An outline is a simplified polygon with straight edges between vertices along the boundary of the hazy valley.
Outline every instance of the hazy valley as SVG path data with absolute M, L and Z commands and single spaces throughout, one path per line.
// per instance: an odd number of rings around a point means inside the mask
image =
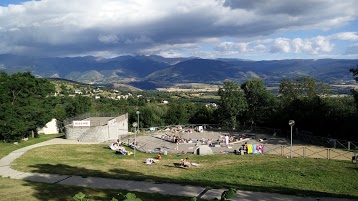
M 211 59 L 189 58 L 166 58 L 154 55 L 148 56 L 122 56 L 108 59 L 89 56 L 86 57 L 44 58 L 8 55 L 0 55 L 0 71 L 11 73 L 28 71 L 37 77 L 50 78 L 61 78 L 89 84 L 100 84 L 129 85 L 140 89 L 149 90 L 160 88 L 172 87 L 176 84 L 195 83 L 200 83 L 216 85 L 221 84 L 226 80 L 231 80 L 241 83 L 250 78 L 262 78 L 267 86 L 277 86 L 282 79 L 287 79 L 308 76 L 328 84 L 343 85 L 356 84 L 348 70 L 357 66 L 358 60 L 331 59 L 305 60 L 300 59 L 286 60 L 256 61 L 233 59 Z

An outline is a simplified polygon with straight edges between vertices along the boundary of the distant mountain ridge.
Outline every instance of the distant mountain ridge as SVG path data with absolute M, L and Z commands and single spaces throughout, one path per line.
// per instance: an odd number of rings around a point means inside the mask
M 337 59 L 321 59 L 317 60 L 307 59 L 276 60 L 266 61 L 259 61 L 243 60 L 231 58 L 208 59 L 194 58 L 166 58 L 156 55 L 145 56 L 141 55 L 135 56 L 126 55 L 108 59 L 89 56 L 84 57 L 44 58 L 10 55 L 0 55 L 0 71 L 11 73 L 28 71 L 38 77 L 59 78 L 67 79 L 80 82 L 93 84 L 124 83 L 136 85 L 146 89 L 156 87 L 166 86 L 177 83 L 190 83 L 194 82 L 205 83 L 221 83 L 226 80 L 233 80 L 238 82 L 242 82 L 250 78 L 257 77 L 264 79 L 266 84 L 271 85 L 275 85 L 281 80 L 287 78 L 293 78 L 301 76 L 310 76 L 320 81 L 327 83 L 354 83 L 352 76 L 349 72 L 349 68 L 355 68 L 358 63 L 358 59 L 353 60 Z

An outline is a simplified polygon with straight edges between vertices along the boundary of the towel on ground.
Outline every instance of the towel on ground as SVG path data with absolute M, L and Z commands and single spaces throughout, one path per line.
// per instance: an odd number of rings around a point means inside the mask
M 252 144 L 247 144 L 248 151 L 248 155 L 249 154 L 253 153 L 253 148 Z
M 253 153 L 254 154 L 258 153 L 257 149 L 257 145 L 255 144 L 252 145 Z

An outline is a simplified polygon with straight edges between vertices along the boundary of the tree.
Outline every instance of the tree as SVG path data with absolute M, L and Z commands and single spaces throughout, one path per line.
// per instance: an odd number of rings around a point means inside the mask
M 355 101 L 355 104 L 358 112 L 358 91 L 357 91 L 353 89 L 352 88 L 351 93 Z
M 282 80 L 280 83 L 279 92 L 285 101 L 289 102 L 297 99 L 302 97 L 306 97 L 310 99 L 315 98 L 319 95 L 323 95 L 328 93 L 328 87 L 323 84 L 322 82 L 318 82 L 312 78 L 307 76 L 293 80 Z
M 43 127 L 52 117 L 51 112 L 51 105 L 49 99 L 50 95 L 55 91 L 54 85 L 49 82 L 48 80 L 35 78 L 29 73 L 17 73 L 12 75 L 8 75 L 4 73 L 0 73 L 0 91 L 1 95 L 0 102 L 0 138 L 6 141 L 18 139 L 27 135 L 31 132 L 37 132 L 37 127 Z
M 353 75 L 353 76 L 357 83 L 358 81 L 358 64 L 356 69 L 353 68 L 349 70 Z
M 183 124 L 187 123 L 186 115 L 186 111 L 184 105 L 185 104 L 179 103 L 171 103 L 167 111 L 166 118 L 166 123 L 169 124 Z
M 65 108 L 66 114 L 69 117 L 73 117 L 78 115 L 83 114 L 90 111 L 91 103 L 92 105 L 91 100 L 89 97 L 80 96 L 76 96 L 72 99 L 67 100 L 69 101 Z
M 271 114 L 272 110 L 273 105 L 274 107 L 273 100 L 273 95 L 268 92 L 264 84 L 263 80 L 259 79 L 250 79 L 241 85 L 241 88 L 244 92 L 246 100 L 248 105 L 248 109 L 246 115 L 248 117 L 248 121 L 253 123 L 255 122 L 260 123 L 264 123 L 266 119 L 268 119 Z
M 355 101 L 355 104 L 358 111 L 358 91 L 357 91 L 353 89 L 352 88 L 351 93 Z M 353 75 L 353 76 L 357 83 L 358 81 L 358 64 L 356 69 L 351 68 L 353 69 L 350 69 L 350 71 Z
M 189 120 L 189 123 L 196 124 L 214 124 L 216 123 L 214 119 L 214 113 L 215 109 L 206 107 L 205 105 L 201 105 L 197 107 L 196 108 L 193 114 L 193 116 L 192 114 Z
M 248 106 L 243 93 L 235 82 L 229 81 L 225 81 L 223 87 L 219 88 L 218 94 L 220 97 L 219 111 L 220 115 L 220 123 L 222 123 L 225 127 L 235 129 L 238 124 L 237 116 L 241 115 L 246 111 Z
M 139 109 L 141 118 L 141 125 L 145 128 L 153 127 L 158 126 L 163 126 L 165 123 L 165 117 L 167 108 L 165 106 L 161 106 L 157 104 L 154 104 L 150 103 L 152 104 L 147 104 Z
M 340 139 L 344 139 L 357 140 L 356 130 L 357 120 L 356 113 L 357 115 L 357 110 L 354 103 L 354 99 L 348 95 L 344 97 L 328 97 L 323 99 L 326 106 L 326 111 L 324 116 L 321 116 L 321 118 L 324 123 L 320 128 L 320 133 L 326 133 L 326 136 L 335 138 Z
M 323 101 L 323 95 L 326 95 L 329 91 L 327 86 L 320 82 L 318 82 L 312 78 L 308 77 L 304 77 L 293 80 L 285 80 L 281 82 L 280 86 L 281 104 L 281 108 L 280 112 L 276 115 L 277 121 L 281 125 L 281 129 L 287 127 L 287 123 L 289 119 L 294 119 L 297 125 L 299 125 L 300 129 L 308 130 L 318 135 L 322 132 L 324 132 L 325 124 L 325 119 L 328 114 L 328 107 L 325 101 Z

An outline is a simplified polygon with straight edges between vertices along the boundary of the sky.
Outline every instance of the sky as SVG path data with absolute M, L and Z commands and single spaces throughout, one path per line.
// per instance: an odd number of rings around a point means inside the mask
M 84 56 L 89 55 L 108 58 L 124 55 L 160 55 L 166 57 L 236 58 L 240 59 L 257 60 L 306 59 L 336 58 L 345 59 L 358 59 L 358 0 L 201 0 L 41 0 L 33 1 L 11 0 L 0 0 L 0 54 L 12 54 L 44 57 L 51 56 L 63 57 Z

